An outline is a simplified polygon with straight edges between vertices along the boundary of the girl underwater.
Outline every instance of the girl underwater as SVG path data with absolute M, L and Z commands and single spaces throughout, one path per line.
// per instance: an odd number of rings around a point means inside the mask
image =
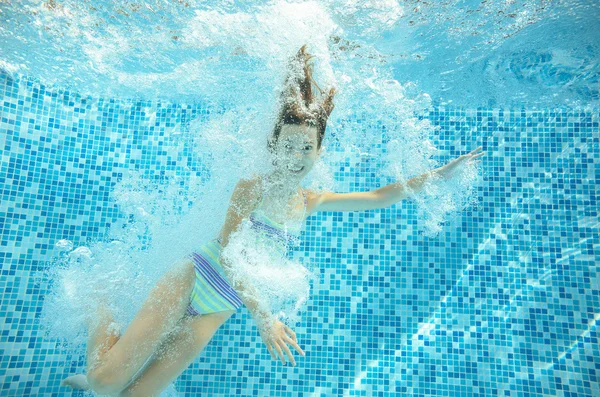
M 273 158 L 274 170 L 266 174 L 240 180 L 233 191 L 224 223 L 219 236 L 176 264 L 161 277 L 122 336 L 108 309 L 100 305 L 97 318 L 90 322 L 87 349 L 87 375 L 79 374 L 64 379 L 62 385 L 93 391 L 99 394 L 125 396 L 155 396 L 170 385 L 193 361 L 209 342 L 216 332 L 243 303 L 257 323 L 260 335 L 273 359 L 279 358 L 285 365 L 284 352 L 293 366 L 297 365 L 288 344 L 304 357 L 295 332 L 272 315 L 252 294 L 253 286 L 234 277 L 231 262 L 222 255 L 233 234 L 247 221 L 275 241 L 298 233 L 306 218 L 319 211 L 362 211 L 388 207 L 408 197 L 410 192 L 398 182 L 372 191 L 347 193 L 324 192 L 320 194 L 302 189 L 299 184 L 308 174 L 319 157 L 328 118 L 334 107 L 335 88 L 331 88 L 322 100 L 313 94 L 312 85 L 322 92 L 312 77 L 311 56 L 303 45 L 292 59 L 282 94 L 280 111 L 267 147 Z M 450 179 L 462 167 L 477 160 L 484 154 L 479 147 L 443 166 L 408 180 L 406 185 L 414 193 L 419 192 L 429 178 Z

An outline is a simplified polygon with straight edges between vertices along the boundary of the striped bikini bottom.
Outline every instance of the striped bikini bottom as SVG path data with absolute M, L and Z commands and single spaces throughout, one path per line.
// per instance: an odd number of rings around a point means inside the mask
M 243 302 L 229 283 L 219 260 L 221 246 L 219 242 L 215 239 L 202 246 L 199 250 L 190 254 L 190 258 L 194 261 L 196 280 L 190 299 L 190 303 L 187 309 L 187 313 L 191 315 L 198 315 L 230 310 L 236 310 L 243 305 Z

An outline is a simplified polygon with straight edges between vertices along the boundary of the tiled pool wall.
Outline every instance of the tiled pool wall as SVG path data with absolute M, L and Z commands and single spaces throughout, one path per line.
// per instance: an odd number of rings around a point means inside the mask
M 179 395 L 224 396 L 333 396 L 344 395 L 369 396 L 599 396 L 600 349 L 597 320 L 600 315 L 598 205 L 597 200 L 600 175 L 599 110 L 459 109 L 437 105 L 428 112 L 431 123 L 440 127 L 434 144 L 456 156 L 481 145 L 486 153 L 483 158 L 484 182 L 478 189 L 479 204 L 447 222 L 438 237 L 430 238 L 417 233 L 416 203 L 408 199 L 382 210 L 348 213 L 319 213 L 308 219 L 302 252 L 324 275 L 314 287 L 308 311 L 295 329 L 307 357 L 297 357 L 298 367 L 284 367 L 271 359 L 245 307 L 239 310 L 175 383 Z M 85 356 L 62 349 L 57 341 L 43 340 L 38 318 L 49 286 L 35 284 L 32 274 L 50 260 L 56 240 L 71 239 L 77 246 L 106 234 L 108 225 L 120 216 L 115 205 L 108 200 L 109 192 L 126 169 L 137 168 L 159 178 L 173 173 L 207 175 L 205 167 L 194 158 L 191 143 L 185 133 L 174 137 L 167 132 L 197 117 L 206 118 L 216 109 L 146 102 L 124 103 L 113 99 L 85 98 L 56 89 L 50 89 L 27 77 L 0 74 L 0 172 L 1 296 L 0 383 L 2 396 L 44 396 L 83 395 L 59 386 L 62 377 L 85 370 Z M 352 190 L 374 190 L 376 164 L 364 163 L 352 171 L 346 167 L 334 176 Z M 384 127 L 375 123 L 367 127 L 377 137 Z M 155 119 L 141 113 L 151 108 Z M 168 148 L 178 146 L 176 158 Z

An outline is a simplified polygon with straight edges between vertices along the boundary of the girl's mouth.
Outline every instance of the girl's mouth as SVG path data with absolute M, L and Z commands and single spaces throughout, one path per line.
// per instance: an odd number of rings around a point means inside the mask
M 289 171 L 293 173 L 297 174 L 303 171 L 304 167 L 303 165 L 301 168 L 297 169 L 293 169 L 289 167 L 288 168 Z

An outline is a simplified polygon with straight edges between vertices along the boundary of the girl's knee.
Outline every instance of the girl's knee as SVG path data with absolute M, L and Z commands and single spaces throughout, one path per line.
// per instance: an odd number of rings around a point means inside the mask
M 119 392 L 127 387 L 131 379 L 125 379 L 122 372 L 114 370 L 105 366 L 102 366 L 93 370 L 86 375 L 87 380 L 91 390 L 101 395 L 111 395 Z
M 88 372 L 86 376 L 90 389 L 96 393 L 101 394 L 106 394 L 115 392 L 111 387 L 111 386 L 106 375 L 102 373 L 101 368 L 97 368 L 89 372 Z

